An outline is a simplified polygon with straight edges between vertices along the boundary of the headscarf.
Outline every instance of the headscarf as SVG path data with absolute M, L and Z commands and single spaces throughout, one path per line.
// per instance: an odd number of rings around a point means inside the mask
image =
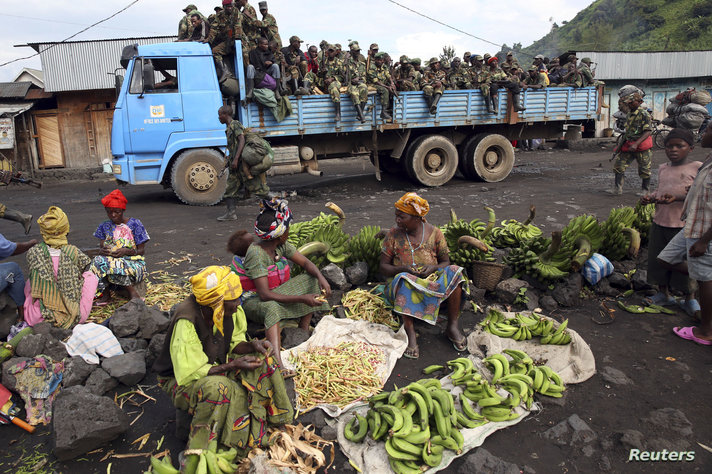
M 690 130 L 679 128 L 673 128 L 664 139 L 664 143 L 667 144 L 669 140 L 674 138 L 681 139 L 687 143 L 691 146 L 693 146 L 695 141 L 694 134 Z
M 39 217 L 37 221 L 39 225 L 41 234 L 44 241 L 49 247 L 58 248 L 68 244 L 67 235 L 70 229 L 68 218 L 61 208 L 55 206 L 51 206 L 46 213 Z
M 286 232 L 292 219 L 292 215 L 288 207 L 288 201 L 282 199 L 274 198 L 271 200 L 262 200 L 260 206 L 261 210 L 255 222 L 255 232 L 258 237 L 263 240 L 271 240 L 281 236 Z M 266 232 L 258 228 L 259 217 L 263 214 L 268 212 L 274 214 L 274 220 Z
M 228 266 L 210 266 L 205 268 L 199 273 L 190 278 L 193 293 L 195 296 L 198 304 L 211 307 L 213 314 L 213 321 L 217 329 L 224 335 L 223 328 L 224 311 L 223 302 L 238 299 L 242 293 L 242 289 L 239 276 L 232 272 Z
M 102 205 L 106 208 L 116 208 L 126 210 L 127 199 L 120 190 L 116 189 L 104 197 L 101 201 Z
M 411 215 L 423 217 L 429 212 L 429 203 L 423 198 L 413 192 L 409 192 L 402 196 L 395 204 L 396 209 Z

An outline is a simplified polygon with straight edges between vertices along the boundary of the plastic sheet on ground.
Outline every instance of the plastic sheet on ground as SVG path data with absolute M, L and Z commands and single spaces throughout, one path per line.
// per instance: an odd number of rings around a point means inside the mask
M 385 325 L 348 319 L 338 319 L 328 314 L 318 323 L 309 339 L 296 347 L 281 352 L 281 356 L 286 368 L 294 370 L 295 366 L 292 360 L 292 356 L 314 347 L 322 346 L 327 347 L 333 347 L 343 342 L 364 342 L 379 348 L 384 352 L 385 362 L 377 371 L 384 385 L 407 346 L 407 336 L 403 327 L 396 333 Z M 330 404 L 317 405 L 330 416 L 335 417 L 351 407 L 359 404 L 362 402 L 354 402 L 344 407 L 340 407 Z
M 582 382 L 590 378 L 596 373 L 595 360 L 590 347 L 577 332 L 571 329 L 570 324 L 567 330 L 571 336 L 571 343 L 566 345 L 541 345 L 538 337 L 525 341 L 517 341 L 511 338 L 502 338 L 486 331 L 479 325 L 467 338 L 468 351 L 479 357 L 496 353 L 500 353 L 505 349 L 517 349 L 525 352 L 532 357 L 537 364 L 544 363 L 560 375 L 564 384 L 573 384 Z M 508 319 L 515 316 L 515 312 L 503 312 Z M 530 315 L 533 313 L 523 310 L 521 314 Z M 542 316 L 547 317 L 538 313 L 534 313 L 536 317 Z M 548 318 L 555 321 L 558 327 L 558 321 Z

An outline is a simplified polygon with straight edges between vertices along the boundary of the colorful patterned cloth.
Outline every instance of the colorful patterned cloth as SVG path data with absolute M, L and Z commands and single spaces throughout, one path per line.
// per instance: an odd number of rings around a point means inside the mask
M 52 404 L 60 390 L 60 386 L 63 376 L 64 362 L 54 362 L 49 356 L 39 355 L 34 358 L 17 364 L 10 368 L 9 372 L 16 377 L 16 389 L 25 403 L 26 417 L 27 422 L 32 425 L 42 424 L 46 425 L 50 423 L 52 416 Z
M 97 292 L 99 295 L 104 292 L 110 283 L 121 286 L 132 286 L 142 281 L 146 273 L 145 261 L 143 256 L 137 255 L 118 258 L 106 256 L 98 256 L 94 257 L 91 268 L 99 280 Z M 97 229 L 94 236 L 104 241 L 104 246 L 110 249 L 126 248 L 130 249 L 148 241 L 150 238 L 140 220 L 131 217 L 127 223 L 117 225 L 109 220 L 102 223 Z
M 263 240 L 271 240 L 281 236 L 286 232 L 292 219 L 292 215 L 288 207 L 288 201 L 280 199 L 274 198 L 271 200 L 262 199 L 260 206 L 260 213 L 258 217 L 266 213 L 272 213 L 274 216 L 274 220 L 267 231 L 263 231 L 259 229 L 256 221 L 254 226 L 256 235 Z
M 209 266 L 189 279 L 192 286 L 192 291 L 196 299 L 197 303 L 203 306 L 209 306 L 212 310 L 212 319 L 218 331 L 223 335 L 224 301 L 230 301 L 238 299 L 242 293 L 242 289 L 239 277 L 231 272 L 230 268 L 226 266 Z
M 429 202 L 412 191 L 402 196 L 395 204 L 396 209 L 411 215 L 423 217 L 429 212 Z
M 288 260 L 281 256 L 278 261 L 268 266 L 267 269 L 268 285 L 271 290 L 290 280 L 290 268 Z M 253 281 L 247 276 L 242 256 L 234 256 L 233 260 L 230 266 L 231 270 L 239 276 L 242 286 L 244 292 L 254 292 L 256 289 Z

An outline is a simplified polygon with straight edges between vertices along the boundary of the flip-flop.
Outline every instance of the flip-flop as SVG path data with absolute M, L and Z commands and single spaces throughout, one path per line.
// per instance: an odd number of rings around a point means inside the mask
M 692 299 L 683 302 L 682 300 L 678 305 L 690 316 L 699 319 L 701 310 L 699 303 L 696 299 Z
M 679 303 L 677 301 L 674 297 L 661 292 L 659 292 L 654 295 L 643 299 L 646 305 L 650 305 L 653 304 L 663 306 L 671 306 Z
M 674 327 L 673 332 L 680 338 L 692 341 L 700 345 L 710 346 L 712 345 L 712 341 L 706 340 L 699 338 L 694 335 L 693 330 L 696 326 L 692 326 L 688 327 Z
M 458 341 L 453 340 L 452 338 L 448 337 L 449 341 L 453 344 L 454 349 L 459 352 L 464 352 L 467 348 L 467 341 L 466 337 L 463 337 L 462 340 Z
M 108 305 L 110 303 L 107 301 L 96 301 L 94 302 L 93 303 L 93 307 L 103 307 Z
M 404 357 L 410 359 L 418 359 L 419 357 L 419 347 L 415 346 L 417 347 L 413 348 L 407 347 L 404 353 L 403 354 Z
M 297 374 L 294 370 L 283 368 L 281 370 L 281 374 L 284 380 L 292 378 L 296 376 Z

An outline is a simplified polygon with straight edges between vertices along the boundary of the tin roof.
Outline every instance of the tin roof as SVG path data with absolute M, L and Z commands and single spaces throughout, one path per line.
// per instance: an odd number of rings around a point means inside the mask
M 12 82 L 8 83 L 0 83 L 0 98 L 5 99 L 24 99 L 29 89 L 32 84 L 31 82 Z
M 132 44 L 143 45 L 170 42 L 175 40 L 176 36 L 160 36 L 158 37 L 144 37 L 64 42 L 31 43 L 27 45 L 39 52 L 44 76 L 44 89 L 48 92 L 57 92 L 106 89 L 114 88 L 113 72 L 121 67 L 119 62 L 123 47 Z
M 697 50 L 699 51 L 647 52 L 628 52 L 610 51 L 606 52 L 586 51 L 577 51 L 578 59 L 589 57 L 595 63 L 596 73 L 596 78 L 602 80 L 630 80 L 690 78 L 712 76 L 712 50 Z

